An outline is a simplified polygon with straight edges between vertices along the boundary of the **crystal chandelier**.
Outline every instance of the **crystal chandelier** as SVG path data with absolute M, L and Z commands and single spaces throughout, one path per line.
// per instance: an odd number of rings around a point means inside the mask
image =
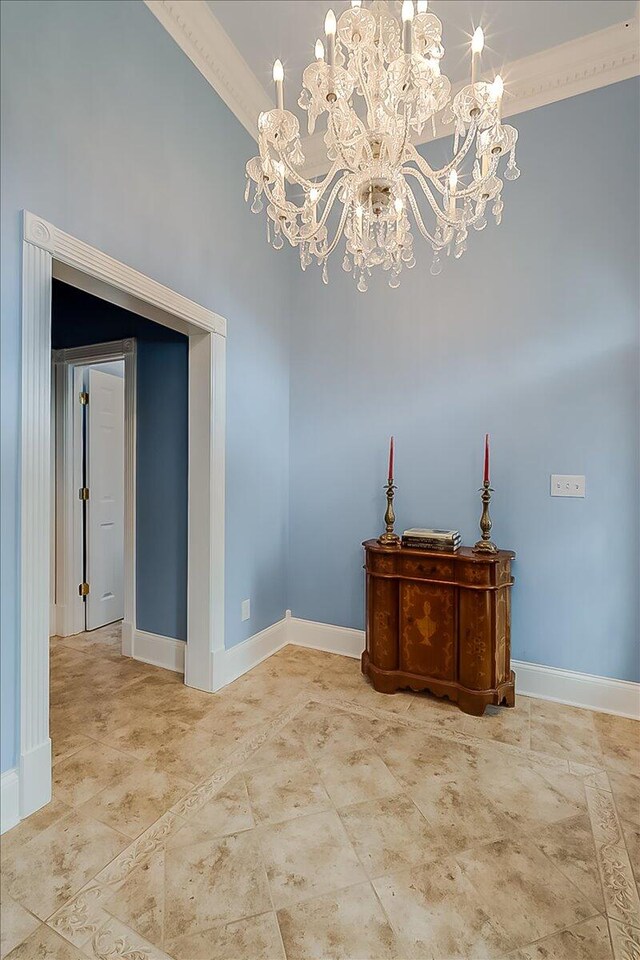
M 488 204 L 499 225 L 503 208 L 499 161 L 508 157 L 503 176 L 510 181 L 520 175 L 515 161 L 516 129 L 501 122 L 503 83 L 499 75 L 491 83 L 476 79 L 485 38 L 480 27 L 473 35 L 471 80 L 451 100 L 451 85 L 439 67 L 444 54 L 441 21 L 427 10 L 428 0 L 403 0 L 400 20 L 388 0 L 374 0 L 366 8 L 360 0 L 354 0 L 338 20 L 330 9 L 325 20 L 326 48 L 317 40 L 314 61 L 304 71 L 299 106 L 307 111 L 310 135 L 323 112 L 327 114 L 326 146 L 329 169 L 325 177 L 316 181 L 304 178 L 299 171 L 304 162 L 297 116 L 284 108 L 284 71 L 278 59 L 273 70 L 277 107 L 261 114 L 258 120 L 259 155 L 248 161 L 246 199 L 255 184 L 251 210 L 258 214 L 266 201 L 268 240 L 279 250 L 286 240 L 298 247 L 303 271 L 316 257 L 326 284 L 328 258 L 345 236 L 344 270 L 352 273 L 360 291 L 364 292 L 373 267 L 390 271 L 389 286 L 398 287 L 402 268 L 415 266 L 413 229 L 417 230 L 433 248 L 432 275 L 441 273 L 441 253 L 459 258 L 467 248 L 468 227 L 483 230 Z M 453 124 L 453 159 L 436 170 L 425 160 L 410 141 L 430 122 L 435 137 L 435 117 L 443 110 L 442 123 Z

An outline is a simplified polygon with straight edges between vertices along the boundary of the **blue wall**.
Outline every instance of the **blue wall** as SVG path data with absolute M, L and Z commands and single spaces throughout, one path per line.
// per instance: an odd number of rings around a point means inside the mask
M 503 224 L 469 236 L 469 251 L 436 278 L 429 275 L 430 251 L 417 241 L 417 267 L 403 274 L 400 289 L 390 290 L 384 274 L 361 295 L 335 259 L 326 288 L 313 270 L 299 279 L 293 313 L 291 372 L 291 537 L 289 599 L 295 616 L 352 627 L 363 627 L 362 540 L 381 532 L 388 436 L 395 433 L 398 526 L 459 526 L 467 543 L 477 540 L 483 435 L 488 430 L 493 439 L 494 533 L 499 544 L 518 551 L 513 611 L 513 657 L 621 679 L 638 680 L 639 393 L 638 388 L 638 80 L 632 80 L 518 116 L 520 180 L 506 184 Z M 549 498 L 550 473 L 586 474 L 586 500 Z M 429 154 L 443 158 L 451 145 L 439 140 Z
M 2 467 L 1 593 L 2 597 L 2 733 L 1 770 L 12 767 L 16 760 L 18 701 L 19 510 L 20 210 L 25 208 L 227 318 L 227 375 L 226 642 L 229 647 L 281 618 L 286 606 L 286 557 L 288 546 L 288 446 L 289 362 L 288 295 L 291 261 L 265 249 L 264 232 L 244 203 L 244 164 L 256 151 L 254 142 L 149 11 L 141 2 L 5 2 L 1 5 L 2 71 L 1 373 Z M 251 620 L 240 622 L 241 600 L 251 596 Z
M 52 310 L 52 344 L 54 349 L 132 338 L 137 340 L 136 565 L 136 625 L 138 629 L 186 641 L 187 612 L 188 430 L 188 338 L 183 335 L 54 279 Z

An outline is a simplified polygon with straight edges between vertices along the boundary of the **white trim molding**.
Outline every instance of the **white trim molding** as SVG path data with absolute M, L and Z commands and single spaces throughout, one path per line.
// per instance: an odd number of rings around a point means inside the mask
M 139 661 L 176 672 L 184 674 L 185 664 L 185 651 L 186 645 L 184 641 L 136 629 L 133 633 L 131 657 Z
M 215 667 L 214 673 L 217 678 L 216 689 L 220 689 L 238 678 L 285 646 L 289 643 L 288 625 L 290 621 L 285 618 L 273 624 L 233 647 L 219 651 L 214 655 Z
M 2 834 L 16 825 L 20 819 L 19 809 L 20 805 L 19 800 L 19 777 L 17 767 L 3 773 L 0 777 L 0 834 Z
M 520 661 L 512 659 L 512 667 L 516 674 L 516 694 L 554 701 L 587 709 L 640 720 L 640 684 Z M 287 615 L 287 641 L 292 644 L 355 658 L 359 658 L 365 646 L 365 631 L 291 617 L 288 610 Z
M 51 744 L 49 736 L 49 672 L 51 461 L 51 312 L 52 279 L 56 265 L 63 265 L 76 287 L 95 289 L 97 284 L 111 302 L 118 298 L 143 304 L 157 312 L 156 322 L 185 330 L 189 336 L 189 515 L 198 517 L 197 525 L 190 519 L 188 564 L 191 571 L 198 570 L 198 592 L 189 591 L 185 683 L 213 691 L 218 680 L 212 674 L 213 652 L 224 648 L 224 389 L 226 320 L 29 212 L 23 211 L 22 257 L 21 352 L 20 667 L 19 812 L 21 819 L 48 803 L 51 797 Z M 128 620 L 124 640 L 135 644 L 135 623 Z
M 640 720 L 640 684 L 632 682 L 586 674 L 522 661 L 512 660 L 512 667 L 516 674 L 516 693 L 541 699 L 553 701 L 597 711 Z
M 506 81 L 503 115 L 508 117 L 639 75 L 640 69 L 638 46 L 638 16 L 506 64 L 501 72 Z M 146 5 L 236 116 L 253 138 L 257 140 L 257 119 L 260 113 L 273 107 L 273 101 L 222 26 L 205 0 L 145 0 Z M 323 175 L 328 167 L 322 131 L 302 139 L 302 147 L 305 157 L 304 176 Z M 439 124 L 436 129 L 436 138 L 452 134 L 452 127 Z M 415 140 L 416 145 L 434 139 L 427 131 L 424 137 Z M 452 92 L 456 93 L 463 84 L 456 84 Z M 301 77 L 294 80 L 301 85 Z

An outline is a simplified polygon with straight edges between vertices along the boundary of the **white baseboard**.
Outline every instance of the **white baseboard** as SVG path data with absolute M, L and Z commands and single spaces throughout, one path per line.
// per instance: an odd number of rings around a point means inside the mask
M 512 667 L 516 674 L 516 693 L 602 712 L 640 720 L 640 684 L 632 682 L 597 676 L 522 661 L 512 660 Z
M 230 683 L 288 644 L 288 621 L 286 617 L 237 645 L 220 652 L 214 655 L 214 676 L 216 680 L 216 690 Z
M 361 630 L 306 620 L 287 616 L 289 642 L 295 645 L 302 646 L 330 653 L 334 653 L 359 659 L 365 647 L 365 633 Z
M 51 741 L 48 737 L 42 743 L 25 753 L 21 754 L 18 774 L 19 782 L 19 809 L 20 819 L 25 818 L 51 801 L 52 762 Z
M 15 826 L 20 821 L 19 804 L 19 782 L 18 769 L 14 768 L 2 774 L 0 778 L 0 834 L 5 832 Z
M 516 694 L 551 700 L 592 710 L 640 720 L 640 684 L 520 661 L 514 660 L 511 665 L 516 674 Z M 359 658 L 365 646 L 365 631 L 289 617 L 287 619 L 287 636 L 290 643 L 323 651 Z
M 184 673 L 186 642 L 136 629 L 132 631 L 131 646 L 131 654 L 126 653 L 139 661 L 180 673 Z

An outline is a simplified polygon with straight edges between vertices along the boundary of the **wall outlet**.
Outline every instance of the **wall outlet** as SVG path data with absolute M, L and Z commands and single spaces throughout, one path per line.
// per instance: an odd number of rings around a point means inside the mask
M 577 475 L 552 475 L 550 493 L 552 497 L 570 497 L 585 498 L 585 476 Z
M 246 599 L 242 601 L 241 608 L 241 620 L 245 621 L 250 619 L 250 599 Z

